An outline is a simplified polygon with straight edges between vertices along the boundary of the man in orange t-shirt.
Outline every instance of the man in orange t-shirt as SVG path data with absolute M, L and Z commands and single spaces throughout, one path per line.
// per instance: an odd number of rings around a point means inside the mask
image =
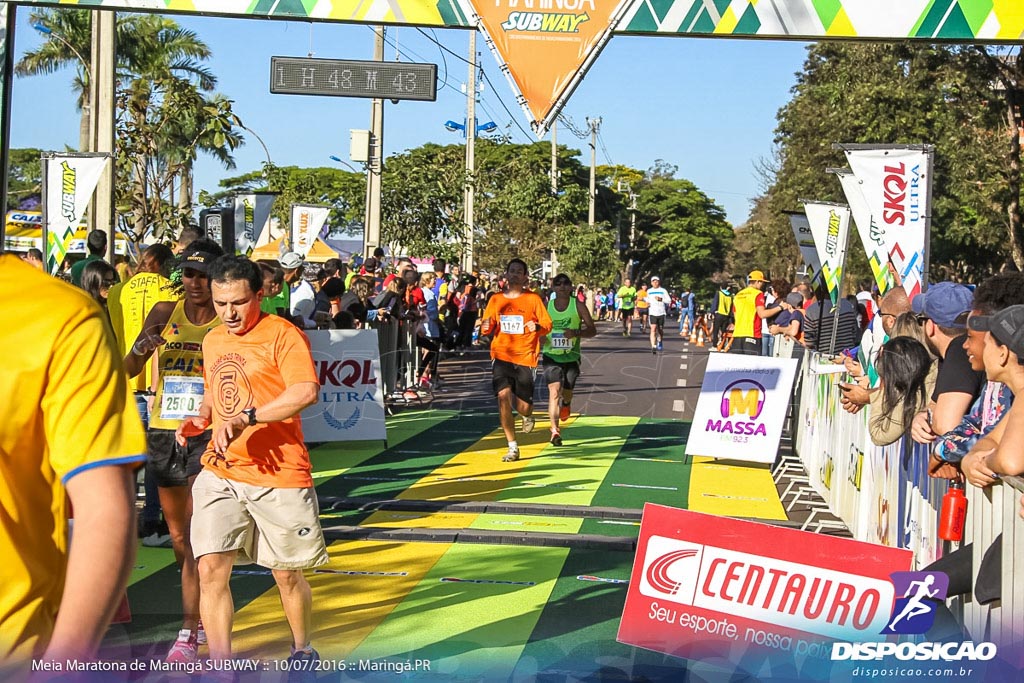
M 543 301 L 536 293 L 524 289 L 528 276 L 528 269 L 525 262 L 518 258 L 510 260 L 506 268 L 507 287 L 504 291 L 493 295 L 488 303 L 482 318 L 481 335 L 495 333 L 490 346 L 492 362 L 492 384 L 497 397 L 501 424 L 508 443 L 508 452 L 503 458 L 504 462 L 518 461 L 520 455 L 515 433 L 515 427 L 512 412 L 514 399 L 516 409 L 523 419 L 522 430 L 526 434 L 533 430 L 535 422 L 532 416 L 533 404 L 534 376 L 538 361 L 541 339 L 552 330 L 552 322 Z
M 204 398 L 198 416 L 186 418 L 177 431 L 178 444 L 212 426 L 213 436 L 201 459 L 205 467 L 194 482 L 191 543 L 198 562 L 201 588 L 200 611 L 208 639 L 211 660 L 231 659 L 231 625 L 234 609 L 229 582 L 235 558 L 271 568 L 293 638 L 290 670 L 310 671 L 318 655 L 310 645 L 312 595 L 302 570 L 324 564 L 328 560 L 319 518 L 319 509 L 298 413 L 317 402 L 319 387 L 308 339 L 292 323 L 260 311 L 263 277 L 258 266 L 244 257 L 224 256 L 210 265 L 208 273 L 214 307 L 222 323 L 203 338 Z

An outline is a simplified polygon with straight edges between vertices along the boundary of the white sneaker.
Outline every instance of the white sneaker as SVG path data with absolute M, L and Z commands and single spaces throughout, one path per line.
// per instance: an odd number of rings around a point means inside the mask
M 502 459 L 503 462 L 513 462 L 519 460 L 520 456 L 520 452 L 518 446 L 509 446 L 508 452 Z
M 535 424 L 535 419 L 530 416 L 522 416 L 522 433 L 526 434 L 530 433 L 534 430 Z
M 200 645 L 207 645 L 207 636 L 201 620 L 199 620 L 197 624 L 197 643 Z

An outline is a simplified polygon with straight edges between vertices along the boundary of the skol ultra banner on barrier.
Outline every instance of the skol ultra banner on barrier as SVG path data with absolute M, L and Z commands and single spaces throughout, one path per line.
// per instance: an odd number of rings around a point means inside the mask
M 630 0 L 491 0 L 472 3 L 489 38 L 488 42 L 497 61 L 506 67 L 509 78 L 524 100 L 524 107 L 538 135 L 542 135 L 561 108 L 555 104 L 567 98 L 582 78 L 582 74 L 606 42 Z
M 798 361 L 790 358 L 759 357 L 727 354 L 712 354 L 709 358 L 686 447 L 686 454 L 756 462 L 770 463 L 775 461 Z
M 260 242 L 261 238 L 267 230 L 271 212 L 277 195 L 273 193 L 251 193 L 234 196 L 235 218 L 235 239 L 237 252 L 246 256 L 250 256 L 253 250 Z
M 379 380 L 381 372 L 377 330 L 323 330 L 307 332 L 320 385 L 318 402 L 301 413 L 305 441 L 322 442 L 368 440 L 386 440 L 384 394 Z
M 774 675 L 776 664 L 789 667 L 829 666 L 830 640 L 853 642 L 879 641 L 882 629 L 888 624 L 896 595 L 890 574 L 910 569 L 911 552 L 845 539 L 671 508 L 648 503 L 644 508 L 637 550 L 618 634 L 620 642 L 692 660 L 714 660 L 747 667 L 756 674 L 766 662 Z M 821 670 L 800 669 L 800 677 L 781 676 L 778 680 L 828 680 Z
M 875 282 L 881 294 L 885 294 L 893 285 L 892 273 L 889 268 L 889 259 L 885 246 L 883 236 L 864 196 L 861 183 L 850 169 L 839 169 L 834 171 L 839 179 L 850 208 L 854 222 L 867 256 Z
M 839 297 L 848 239 L 848 234 L 850 219 L 850 211 L 848 206 L 838 204 L 821 202 L 804 202 L 805 210 L 821 264 L 822 276 L 834 305 Z
M 100 177 L 109 159 L 109 155 L 71 155 L 45 154 L 42 159 L 45 184 L 43 211 L 45 258 L 49 272 L 56 273 L 68 251 L 69 245 L 83 216 Z
M 859 184 L 875 225 L 875 230 L 882 241 L 884 251 L 900 278 L 910 298 L 921 292 L 929 221 L 927 204 L 930 193 L 932 155 L 928 148 L 909 149 L 880 147 L 872 149 L 845 149 L 849 165 Z
M 821 264 L 809 224 L 805 214 L 796 212 L 787 212 L 790 219 L 792 229 L 805 266 L 808 272 L 808 280 L 813 281 L 820 276 Z
M 293 204 L 291 210 L 292 250 L 306 257 L 316 240 L 322 232 L 330 213 L 330 207 Z

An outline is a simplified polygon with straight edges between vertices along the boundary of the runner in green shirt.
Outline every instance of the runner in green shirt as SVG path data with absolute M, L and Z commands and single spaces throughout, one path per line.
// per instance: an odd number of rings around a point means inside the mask
M 628 337 L 631 333 L 633 315 L 637 296 L 637 291 L 631 284 L 631 279 L 625 278 L 623 285 L 618 289 L 617 296 L 621 302 L 620 310 L 623 327 L 623 336 Z

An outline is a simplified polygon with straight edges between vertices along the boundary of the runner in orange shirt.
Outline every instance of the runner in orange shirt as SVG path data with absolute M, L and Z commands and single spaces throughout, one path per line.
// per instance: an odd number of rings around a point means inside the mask
M 481 320 L 481 335 L 495 334 L 490 346 L 492 362 L 492 384 L 497 397 L 501 424 L 508 443 L 508 452 L 503 458 L 504 462 L 517 461 L 520 456 L 512 413 L 514 396 L 516 410 L 522 417 L 522 430 L 524 434 L 533 431 L 535 421 L 532 416 L 535 371 L 537 366 L 541 339 L 552 330 L 552 322 L 542 298 L 533 292 L 525 289 L 529 269 L 523 260 L 516 258 L 508 263 L 505 274 L 507 285 L 505 291 L 492 295 Z
M 328 562 L 299 412 L 317 402 L 319 387 L 308 339 L 292 323 L 260 311 L 263 277 L 258 265 L 243 257 L 225 256 L 212 263 L 208 272 L 214 306 L 223 324 L 208 333 L 203 341 L 205 395 L 198 416 L 186 417 L 177 431 L 178 444 L 212 426 L 213 436 L 202 458 L 204 468 L 193 484 L 192 548 L 199 565 L 201 593 L 200 609 L 213 661 L 231 658 L 231 626 L 234 610 L 229 582 L 235 558 L 271 568 L 293 638 L 290 670 L 316 673 L 314 662 L 319 656 L 310 644 L 312 595 L 302 571 Z

